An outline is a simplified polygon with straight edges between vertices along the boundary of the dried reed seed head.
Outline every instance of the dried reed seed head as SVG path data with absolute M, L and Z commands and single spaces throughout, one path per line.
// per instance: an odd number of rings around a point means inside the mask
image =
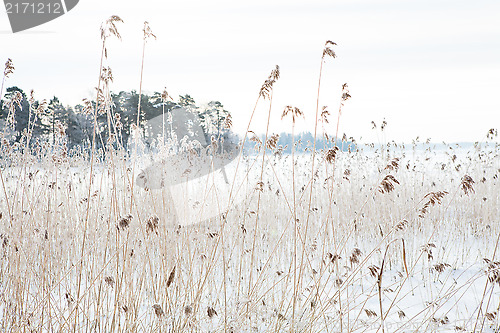
M 110 145 L 114 143 L 117 139 L 116 137 L 117 137 L 115 133 L 111 133 L 108 138 L 107 140 L 107 144 Z
M 151 307 L 154 309 L 155 315 L 159 318 L 163 316 L 164 314 L 162 307 L 158 304 L 155 304 Z
M 353 265 L 358 264 L 359 262 L 359 258 L 353 255 L 351 255 L 349 259 L 349 260 L 352 266 Z
M 331 56 L 332 58 L 336 58 L 336 54 L 335 53 L 331 48 L 327 47 L 323 50 L 323 57 L 322 55 L 323 59 L 325 56 Z
M 281 157 L 283 152 L 285 148 L 282 146 L 278 146 L 280 147 L 277 147 L 274 153 L 274 156 Z M 279 188 L 277 191 L 277 194 L 279 194 Z
M 345 179 L 345 180 L 350 182 L 350 180 L 349 176 L 351 175 L 351 171 L 349 169 L 345 169 L 344 172 L 343 179 Z
M 278 65 L 276 65 L 276 68 L 271 71 L 271 73 L 268 78 L 264 83 L 261 88 L 259 94 L 259 96 L 265 99 L 269 99 L 274 83 L 279 79 L 280 75 L 280 70 Z
M 64 125 L 62 124 L 60 120 L 56 120 L 54 126 L 56 129 L 56 130 L 55 134 L 61 137 L 64 137 L 66 134 L 66 129 Z
M 488 270 L 493 270 L 500 269 L 500 262 L 498 261 L 493 261 L 487 258 L 483 258 L 483 260 L 487 266 Z
M 173 282 L 175 277 L 176 270 L 176 267 L 175 264 L 171 271 L 168 278 L 166 285 L 167 289 Z
M 393 171 L 391 170 L 397 171 L 399 168 L 399 158 L 393 158 L 386 166 L 384 169 L 384 170 L 388 170 Z
M 259 144 L 262 144 L 262 142 L 258 136 L 257 136 L 255 132 L 251 131 L 247 131 L 252 134 L 252 136 L 249 140 L 253 142 L 255 142 Z
M 0 235 L 0 239 L 2 239 L 2 246 L 3 248 L 7 247 L 9 243 L 9 239 L 8 236 L 1 234 Z M 1 215 L 0 217 L 1 219 Z
M 15 130 L 16 119 L 15 115 L 16 111 L 16 107 L 20 109 L 21 112 L 22 110 L 22 104 L 23 96 L 20 92 L 16 90 L 17 91 L 13 92 L 8 103 L 7 104 L 9 112 L 7 116 L 7 124 L 11 125 L 12 130 Z
M 97 103 L 98 109 L 97 107 L 98 113 L 99 114 L 104 114 L 106 111 L 106 107 L 105 109 L 106 103 L 106 98 L 101 88 L 95 87 L 95 88 L 97 95 Z
M 431 267 L 431 271 L 435 271 L 439 273 L 443 273 L 446 268 L 451 267 L 451 265 L 446 263 L 438 263 L 440 264 L 436 264 Z
M 217 314 L 216 310 L 212 307 L 207 307 L 207 314 L 209 318 L 211 318 L 217 315 Z
M 83 100 L 83 106 L 82 110 L 84 114 L 90 115 L 94 113 L 94 107 L 93 102 L 86 98 L 84 99 Z
M 34 91 L 32 88 L 30 91 L 30 96 L 28 100 L 30 107 L 34 105 L 35 103 Z
M 337 153 L 339 150 L 338 146 L 334 146 L 334 147 L 327 150 L 325 154 L 325 159 L 328 163 L 333 164 L 335 161 Z
M 327 40 L 325 43 L 325 45 L 322 56 L 323 60 L 325 57 L 326 56 L 331 56 L 332 58 L 336 58 L 336 54 L 335 53 L 330 47 L 331 46 L 329 45 L 334 46 L 338 45 L 336 43 L 331 41 L 332 40 Z
M 445 191 L 437 191 L 435 192 L 431 192 L 424 196 L 424 199 L 427 199 L 427 202 L 431 205 L 441 204 L 443 197 L 449 192 Z
M 437 247 L 436 246 L 436 245 L 432 243 L 428 243 L 422 246 L 421 247 L 421 251 L 427 254 L 427 259 L 429 260 L 433 259 L 432 249 Z
M 75 301 L 74 297 L 68 292 L 66 292 L 65 295 L 66 300 L 68 305 L 68 307 L 72 305 Z
M 433 243 L 428 243 L 426 244 L 421 247 L 423 251 L 426 251 L 433 248 L 436 248 L 436 245 Z
M 105 67 L 102 68 L 101 73 L 101 80 L 106 84 L 110 84 L 108 83 L 113 82 L 113 77 L 111 68 L 108 66 L 107 68 Z
M 398 316 L 400 320 L 401 320 L 406 317 L 406 315 L 404 311 L 400 310 L 396 313 L 398 313 Z
M 380 193 L 385 194 L 383 193 L 388 193 L 394 190 L 395 188 L 394 184 L 400 184 L 395 177 L 391 175 L 387 175 L 382 181 L 378 189 Z
M 449 323 L 449 320 L 447 316 L 442 317 L 444 318 L 434 318 L 436 317 L 431 318 L 431 322 L 438 324 L 445 325 Z
M 280 69 L 278 65 L 276 65 L 275 69 L 272 70 L 270 75 L 270 79 L 274 79 L 272 80 L 277 81 L 279 79 L 280 75 Z
M 461 180 L 461 185 L 460 185 L 462 189 L 466 195 L 469 195 L 469 193 L 473 193 L 475 192 L 473 187 L 474 181 L 469 175 L 464 175 Z
M 262 181 L 258 181 L 260 182 L 257 182 L 255 189 L 257 191 L 263 192 L 264 187 L 264 183 Z
M 493 139 L 493 138 L 498 136 L 498 132 L 497 129 L 493 128 L 492 128 L 488 130 L 487 137 L 489 139 Z
M 189 316 L 190 315 L 193 313 L 193 310 L 191 306 L 190 305 L 186 305 L 188 306 L 185 306 L 184 311 L 185 315 Z
M 290 113 L 292 116 L 292 120 L 294 124 L 297 117 L 298 118 L 300 116 L 304 117 L 303 112 L 299 109 L 297 107 L 293 107 L 289 105 L 287 106 L 286 106 L 282 114 L 281 119 L 282 119 Z
M 344 83 L 342 86 L 342 94 L 341 98 L 342 104 L 342 106 L 344 102 L 351 98 L 351 96 L 349 92 L 347 83 Z
M 396 223 L 395 229 L 398 230 L 404 230 L 408 224 L 408 221 L 405 219 L 404 219 L 401 221 L 397 224 Z
M 269 99 L 270 98 L 270 94 L 272 90 L 272 87 L 274 83 L 274 81 L 268 80 L 266 80 L 262 86 L 260 91 L 259 95 L 265 99 Z
M 233 124 L 232 120 L 232 116 L 231 113 L 228 113 L 224 120 L 223 127 L 223 128 L 227 129 L 231 129 Z
M 115 281 L 113 277 L 109 276 L 108 276 L 104 278 L 105 283 L 109 286 L 112 287 L 114 287 Z
M 9 110 L 15 110 L 15 106 L 19 106 L 17 107 L 21 108 L 21 103 L 23 99 L 23 96 L 20 91 L 16 90 L 11 94 L 9 104 L 8 102 Z
M 119 16 L 113 15 L 101 25 L 101 39 L 104 41 L 110 36 L 112 35 L 116 37 L 121 40 L 121 35 L 120 35 L 116 26 L 116 23 L 122 22 L 123 24 L 123 21 Z
M 152 31 L 150 27 L 148 22 L 146 21 L 145 20 L 143 30 L 144 36 L 144 40 L 148 40 L 146 39 L 153 37 L 155 40 L 156 38 L 156 36 Z
M 333 263 L 337 262 L 336 261 L 341 259 L 341 256 L 337 254 L 327 253 L 327 258 Z
M 10 77 L 8 76 L 13 73 L 15 69 L 14 65 L 13 67 L 13 63 L 11 59 L 12 58 L 8 58 L 5 64 L 4 73 L 4 77 L 6 78 Z
M 48 103 L 45 99 L 40 102 L 35 110 L 36 115 L 39 116 L 47 112 L 48 108 Z
M 366 314 L 369 318 L 372 317 L 377 317 L 377 313 L 375 311 L 368 309 L 364 309 Z
M 156 216 L 151 216 L 146 222 L 146 230 L 147 234 L 154 232 L 158 235 L 159 218 Z
M 213 150 L 216 151 L 218 147 L 218 143 L 217 140 L 213 134 L 211 137 L 211 143 L 210 145 Z
M 360 258 L 362 254 L 362 251 L 358 248 L 354 248 L 349 259 L 350 263 L 353 264 L 357 264 L 360 262 Z
M 218 232 L 211 232 L 207 233 L 207 235 L 208 237 L 213 239 L 214 238 L 215 238 L 219 235 Z
M 311 244 L 310 246 L 310 250 L 314 252 L 315 251 L 317 250 L 317 239 L 315 238 Z
M 492 261 L 486 258 L 483 259 L 486 264 L 486 272 L 488 275 L 488 281 L 491 283 L 496 283 L 500 285 L 500 262 L 496 261 Z
M 266 145 L 266 147 L 269 149 L 276 149 L 278 140 L 279 140 L 279 134 L 274 134 L 267 140 Z
M 327 106 L 323 106 L 322 109 L 322 111 L 320 115 L 321 121 L 326 124 L 329 124 L 328 117 L 330 114 L 331 113 L 327 110 Z M 326 133 L 325 134 L 326 136 Z
M 163 102 L 165 102 L 169 99 L 173 101 L 173 99 L 168 93 L 166 89 L 166 87 L 164 87 L 164 89 L 161 94 L 160 96 L 162 101 Z
M 491 321 L 495 320 L 496 316 L 497 316 L 497 312 L 495 310 L 494 312 L 488 313 L 485 314 L 486 319 L 490 320 Z
M 279 313 L 277 313 L 277 319 L 280 321 L 285 321 L 287 320 L 285 316 L 283 314 Z M 274 311 L 277 312 L 277 310 Z
M 117 229 L 120 231 L 124 230 L 129 227 L 130 223 L 132 219 L 132 215 L 128 215 L 119 219 L 117 226 Z
M 375 265 L 372 265 L 368 267 L 370 275 L 373 277 L 378 277 L 378 276 L 380 272 L 380 267 L 379 267 Z
M 385 119 L 384 119 L 381 126 L 381 131 L 385 131 L 384 130 L 387 125 L 387 123 Z

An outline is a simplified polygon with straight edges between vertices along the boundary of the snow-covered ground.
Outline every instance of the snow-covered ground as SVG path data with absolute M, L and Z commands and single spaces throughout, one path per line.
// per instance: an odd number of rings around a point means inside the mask
M 134 332 L 206 331 L 261 332 L 297 331 L 304 332 L 393 332 L 499 331 L 500 280 L 497 240 L 500 230 L 500 159 L 498 145 L 475 147 L 420 146 L 365 148 L 357 152 L 317 152 L 313 168 L 311 155 L 260 155 L 238 158 L 222 170 L 174 188 L 165 185 L 146 189 L 136 182 L 138 175 L 152 165 L 162 169 L 155 156 L 142 156 L 136 162 L 116 155 L 92 167 L 84 160 L 29 162 L 19 155 L 14 163 L 2 168 L 0 243 L 0 326 L 3 331 L 22 331 L 32 329 L 43 331 Z

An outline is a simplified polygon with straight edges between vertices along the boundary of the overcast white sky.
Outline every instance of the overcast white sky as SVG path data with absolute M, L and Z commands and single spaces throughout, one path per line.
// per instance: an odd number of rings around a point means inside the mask
M 372 0 L 328 0 L 181 1 L 80 0 L 79 4 L 64 16 L 28 31 L 12 35 L 5 10 L 0 11 L 0 60 L 2 65 L 8 57 L 13 59 L 16 71 L 7 82 L 7 86 L 17 85 L 26 91 L 34 89 L 38 100 L 58 96 L 64 104 L 73 105 L 90 96 L 97 83 L 100 52 L 100 24 L 111 15 L 118 15 L 126 22 L 118 26 L 124 40 L 109 42 L 108 56 L 115 80 L 112 87 L 114 91 L 139 89 L 143 21 L 147 20 L 158 39 L 147 44 L 143 84 L 145 92 L 161 91 L 165 85 L 172 96 L 189 93 L 199 104 L 217 99 L 233 114 L 235 130 L 241 133 L 246 126 L 261 85 L 277 63 L 281 69 L 281 77 L 275 85 L 271 128 L 273 132 L 290 131 L 290 120 L 280 121 L 281 111 L 287 104 L 299 107 L 306 115 L 297 130 L 312 129 L 314 117 L 320 58 L 325 41 L 329 39 L 336 42 L 337 59 L 328 59 L 324 67 L 320 106 L 327 105 L 332 113 L 330 132 L 334 131 L 342 83 L 348 83 L 352 97 L 346 104 L 340 121 L 340 132 L 365 142 L 376 141 L 377 137 L 370 124 L 373 119 L 379 125 L 385 117 L 388 124 L 385 139 L 408 142 L 418 136 L 436 141 L 483 141 L 488 128 L 500 128 L 500 0 Z M 268 106 L 262 103 L 251 130 L 263 133 Z

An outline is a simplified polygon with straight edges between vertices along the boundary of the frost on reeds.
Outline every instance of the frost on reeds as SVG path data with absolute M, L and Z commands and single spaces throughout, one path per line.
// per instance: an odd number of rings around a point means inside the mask
M 13 73 L 15 68 L 11 59 L 9 58 L 8 58 L 5 64 L 4 72 L 3 74 L 5 78 L 8 78 L 10 74 L 12 74 Z
M 326 40 L 325 46 L 323 52 L 322 58 L 324 58 L 327 56 L 329 56 L 333 58 L 336 58 L 336 56 L 335 52 L 331 49 L 330 45 L 332 46 L 337 45 L 336 43 L 331 41 L 332 40 L 328 40 L 327 42 Z
M 449 192 L 443 191 L 438 191 L 434 192 L 431 192 L 427 194 L 423 197 L 424 202 L 423 206 L 419 209 L 419 216 L 420 218 L 424 218 L 430 207 L 439 204 L 441 204 L 443 197 Z
M 395 188 L 395 184 L 400 184 L 398 180 L 395 177 L 391 175 L 388 175 L 384 177 L 384 178 L 381 182 L 378 191 L 381 193 L 388 193 L 394 190 Z
M 283 332 L 440 331 L 494 329 L 498 318 L 500 277 L 495 235 L 499 235 L 499 147 L 497 143 L 469 148 L 416 142 L 412 145 L 343 145 L 354 141 L 345 134 L 337 146 L 335 127 L 328 136 L 330 145 L 321 150 L 308 146 L 312 154 L 295 154 L 295 149 L 304 143 L 293 142 L 293 154 L 285 154 L 281 136 L 269 133 L 264 137 L 248 129 L 251 153 L 237 155 L 238 169 L 245 177 L 241 180 L 227 176 L 232 199 L 243 193 L 240 201 L 220 201 L 220 196 L 212 195 L 213 180 L 196 188 L 202 199 L 213 198 L 219 213 L 193 224 L 175 210 L 194 211 L 203 204 L 202 200 L 177 202 L 167 185 L 175 159 L 172 151 L 182 152 L 192 164 L 180 164 L 175 173 L 194 178 L 196 156 L 219 150 L 229 143 L 206 137 L 206 147 L 171 137 L 137 155 L 135 173 L 131 157 L 118 142 L 123 116 L 113 111 L 108 96 L 114 75 L 106 63 L 99 68 L 99 84 L 95 100 L 84 100 L 81 116 L 103 116 L 115 137 L 92 152 L 67 149 L 63 123 L 54 123 L 54 136 L 46 142 L 32 138 L 33 124 L 19 143 L 6 134 L 0 142 L 0 290 L 1 330 L 10 331 L 182 332 L 186 331 Z M 272 90 L 280 74 L 277 66 L 258 91 L 258 100 L 272 109 Z M 289 106 L 283 112 L 292 129 L 302 116 L 313 117 L 310 112 Z M 32 120 L 47 111 L 47 103 L 37 103 L 31 93 L 29 106 Z M 5 120 L 11 111 L 19 112 L 20 96 L 7 96 L 4 106 Z M 119 37 L 116 25 L 120 20 L 116 17 L 103 25 L 103 40 L 112 35 Z M 318 119 L 327 131 L 330 122 L 328 108 L 318 108 Z M 335 57 L 332 42 L 327 42 L 320 59 Z M 350 96 L 346 86 L 342 86 L 341 107 Z M 168 114 L 160 112 L 161 124 L 168 124 Z M 157 126 L 164 140 L 168 127 Z M 493 140 L 497 130 L 489 130 L 487 140 Z M 231 127 L 233 119 L 227 117 L 224 126 Z M 165 89 L 160 100 L 170 99 Z M 242 145 L 234 145 L 234 151 L 243 150 Z M 11 130 L 11 123 L 6 123 L 5 133 Z M 151 33 L 145 24 L 144 36 Z M 478 293 L 478 286 L 485 291 L 483 296 Z M 220 168 L 214 173 L 222 178 Z
M 119 219 L 117 224 L 117 228 L 119 231 L 123 231 L 129 228 L 131 220 L 132 220 L 132 215 L 128 214 L 128 215 Z
M 149 233 L 156 233 L 157 236 L 158 234 L 159 219 L 157 216 L 153 216 L 149 218 L 146 223 L 146 232 Z
M 265 81 L 261 87 L 259 95 L 260 96 L 265 99 L 269 99 L 273 86 L 280 76 L 280 69 L 278 65 L 276 65 L 275 69 L 272 70 L 267 80 L 265 80 Z
M 3 90 L 6 79 L 8 78 L 10 74 L 14 73 L 15 68 L 11 59 L 9 58 L 8 58 L 5 64 L 4 70 L 3 73 L 2 82 L 0 90 L 0 99 L 3 98 Z
M 469 193 L 473 193 L 475 192 L 473 187 L 474 181 L 469 175 L 464 175 L 461 180 L 461 188 L 466 195 L 469 195 Z
M 338 146 L 336 146 L 327 150 L 325 155 L 325 159 L 328 163 L 332 163 L 331 164 L 335 162 L 335 159 L 339 150 Z

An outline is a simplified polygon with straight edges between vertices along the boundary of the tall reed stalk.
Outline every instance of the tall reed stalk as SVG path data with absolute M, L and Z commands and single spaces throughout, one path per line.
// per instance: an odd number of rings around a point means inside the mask
M 141 62 L 141 68 L 140 75 L 139 88 L 138 109 L 137 114 L 135 134 L 136 134 L 134 151 L 134 155 L 132 171 L 132 175 L 135 176 L 135 170 L 137 158 L 137 151 L 139 143 L 140 135 L 140 121 L 141 107 L 142 95 L 143 73 L 144 69 L 145 49 L 148 39 L 152 38 L 156 39 L 156 35 L 152 31 L 147 21 L 145 20 L 143 30 L 143 42 Z M 134 186 L 135 182 L 131 182 L 131 186 L 130 211 L 132 211 L 133 203 L 134 190 Z
M 291 331 L 295 330 L 294 329 L 295 321 L 295 312 L 297 296 L 298 289 L 297 266 L 297 238 L 298 226 L 296 197 L 295 166 L 295 126 L 296 120 L 299 116 L 303 117 L 303 113 L 297 107 L 287 106 L 284 110 L 281 118 L 283 119 L 285 117 L 290 113 L 292 118 L 292 184 L 293 206 L 293 224 L 294 228 L 293 235 L 293 282 L 294 289 L 293 293 L 292 314 L 292 318 Z
M 90 170 L 86 212 L 83 231 L 79 262 L 78 263 L 78 272 L 76 298 L 75 315 L 72 332 L 76 332 L 78 328 L 78 319 L 79 315 L 81 284 L 83 272 L 84 258 L 85 249 L 90 212 L 90 202 L 94 173 L 94 165 L 96 144 L 97 120 L 101 99 L 100 98 L 100 90 L 102 78 L 103 66 L 104 58 L 107 58 L 106 39 L 112 35 L 121 40 L 121 36 L 117 30 L 116 23 L 123 22 L 123 21 L 120 17 L 113 15 L 101 26 L 101 37 L 102 43 L 98 79 L 96 102 L 93 112 L 93 121 L 94 125 L 92 135 L 92 145 L 90 157 Z
M 294 293 L 293 302 L 295 305 L 297 296 L 301 289 L 301 283 L 304 267 L 304 259 L 308 232 L 311 207 L 313 190 L 314 186 L 315 168 L 316 147 L 317 129 L 318 126 L 319 104 L 321 85 L 321 79 L 324 60 L 325 62 L 325 57 L 329 56 L 335 58 L 337 54 L 329 47 L 337 44 L 328 39 L 325 44 L 322 54 L 319 73 L 317 94 L 316 103 L 315 117 L 314 134 L 313 138 L 314 138 L 312 154 L 311 169 L 311 176 L 308 202 L 307 215 L 304 230 L 304 234 L 302 238 L 302 251 L 301 256 L 299 273 L 299 277 L 297 283 L 296 290 Z

